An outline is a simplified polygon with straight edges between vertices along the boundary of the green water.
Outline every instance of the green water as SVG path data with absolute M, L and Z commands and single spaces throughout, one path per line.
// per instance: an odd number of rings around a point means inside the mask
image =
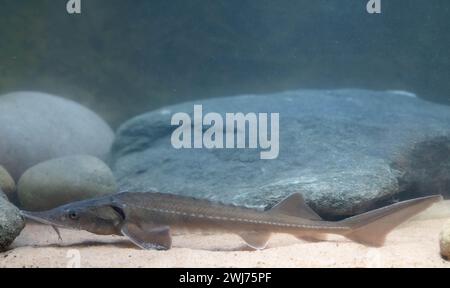
M 165 105 L 193 99 L 248 93 L 261 93 L 300 88 L 333 88 L 352 87 L 374 89 L 390 89 L 411 91 L 431 101 L 450 104 L 450 35 L 448 31 L 450 23 L 450 3 L 445 0 L 422 1 L 418 0 L 382 0 L 382 15 L 372 15 L 365 12 L 366 0 L 282 0 L 278 1 L 260 0 L 247 1 L 155 0 L 82 0 L 82 15 L 69 15 L 66 11 L 66 0 L 0 0 L 0 93 L 15 90 L 38 90 L 58 94 L 81 102 L 96 111 L 114 126 L 135 115 Z

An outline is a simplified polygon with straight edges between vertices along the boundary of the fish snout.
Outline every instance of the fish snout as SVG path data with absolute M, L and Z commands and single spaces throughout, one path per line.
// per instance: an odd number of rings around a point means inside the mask
M 27 211 L 21 210 L 20 213 L 24 218 L 35 221 L 40 223 L 49 225 L 53 225 L 58 224 L 53 221 L 52 221 L 50 214 L 47 212 L 37 212 Z

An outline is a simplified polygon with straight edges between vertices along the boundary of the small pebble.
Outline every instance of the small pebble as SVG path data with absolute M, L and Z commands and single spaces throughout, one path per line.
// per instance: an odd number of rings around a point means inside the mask
M 440 234 L 440 251 L 443 258 L 447 260 L 450 260 L 450 221 L 444 225 L 444 226 Z
M 8 172 L 3 166 L 0 166 L 0 187 L 1 189 L 6 195 L 10 200 L 14 198 L 14 195 L 16 191 L 16 185 L 14 180 Z

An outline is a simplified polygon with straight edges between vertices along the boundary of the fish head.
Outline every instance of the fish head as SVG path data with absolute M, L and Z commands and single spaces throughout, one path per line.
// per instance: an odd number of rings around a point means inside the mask
M 46 211 L 39 212 L 25 211 L 21 211 L 21 214 L 25 217 L 41 223 L 58 227 L 79 230 L 85 230 L 95 234 L 104 235 L 111 235 L 115 234 L 120 235 L 120 230 L 125 217 L 122 209 L 108 201 L 86 200 L 84 201 L 74 202 Z

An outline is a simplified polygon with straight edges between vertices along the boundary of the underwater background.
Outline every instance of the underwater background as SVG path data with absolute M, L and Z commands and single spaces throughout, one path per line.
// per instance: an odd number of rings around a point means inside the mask
M 0 267 L 418 267 L 450 267 L 450 146 L 450 9 L 449 0 L 227 0 L 0 0 Z M 235 230 L 235 222 L 299 228 L 293 235 L 275 235 L 266 250 L 251 254 L 244 244 L 261 249 L 267 242 L 267 232 L 256 242 Z M 215 226 L 198 235 L 174 230 L 174 252 L 141 251 L 128 244 L 141 240 L 142 248 L 171 248 L 170 228 L 194 225 L 198 217 L 219 225 L 234 223 L 216 236 Z M 339 222 L 348 240 L 336 235 L 315 243 L 298 241 L 304 229 L 321 232 L 322 220 Z M 164 222 L 165 242 L 130 234 L 126 223 L 142 228 L 157 225 L 161 217 L 152 213 L 176 215 L 170 225 Z M 266 222 L 234 214 L 235 208 L 217 208 L 215 202 L 268 211 Z M 431 208 L 413 217 L 390 233 L 384 246 L 376 249 L 355 243 L 381 245 L 383 238 L 394 226 L 426 208 Z M 97 198 L 94 206 L 80 211 L 75 201 Z M 67 3 L 81 2 L 81 14 L 69 14 Z M 149 195 L 118 192 L 156 192 L 169 195 L 156 201 Z M 370 14 L 366 4 L 381 2 L 381 14 Z M 54 231 L 48 224 L 87 231 Z M 70 251 L 78 252 L 80 262 L 71 264 Z M 285 212 L 294 223 L 276 222 Z M 103 235 L 120 231 L 126 238 Z M 110 222 L 103 215 L 108 211 L 115 215 Z M 233 113 L 236 120 L 223 122 Z M 119 208 L 114 199 L 124 199 Z M 185 196 L 197 199 L 184 202 Z M 38 225 L 31 218 L 47 225 Z
M 450 104 L 450 63 L 449 4 L 444 0 L 421 1 L 417 0 L 396 0 L 382 1 L 382 15 L 368 14 L 366 8 L 367 0 L 351 0 L 329 1 L 323 0 L 235 1 L 175 0 L 167 1 L 151 0 L 96 0 L 82 1 L 82 15 L 69 15 L 66 11 L 66 0 L 0 0 L 0 93 L 19 90 L 38 90 L 73 99 L 95 110 L 114 127 L 133 116 L 166 105 L 196 99 L 251 93 L 262 93 L 302 88 L 361 88 L 377 90 L 407 90 L 434 102 Z

